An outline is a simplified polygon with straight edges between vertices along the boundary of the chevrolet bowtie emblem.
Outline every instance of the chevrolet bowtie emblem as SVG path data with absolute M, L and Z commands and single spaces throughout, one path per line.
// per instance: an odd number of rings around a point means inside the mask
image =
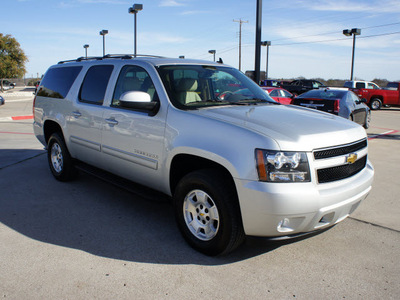
M 357 159 L 357 154 L 355 153 L 351 153 L 350 155 L 346 157 L 346 162 L 350 164 L 353 164 Z

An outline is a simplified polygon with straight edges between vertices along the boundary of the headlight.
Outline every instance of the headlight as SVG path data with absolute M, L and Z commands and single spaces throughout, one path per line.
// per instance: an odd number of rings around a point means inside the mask
M 310 182 L 310 172 L 306 153 L 302 152 L 291 152 L 275 151 L 256 149 L 255 153 L 258 173 L 260 181 L 275 182 Z

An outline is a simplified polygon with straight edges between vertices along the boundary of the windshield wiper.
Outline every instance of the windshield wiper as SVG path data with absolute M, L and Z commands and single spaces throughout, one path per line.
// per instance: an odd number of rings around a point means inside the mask
M 243 105 L 260 104 L 267 104 L 265 103 L 272 104 L 277 104 L 279 105 L 281 103 L 270 101 L 265 99 L 255 98 L 250 98 L 248 99 L 242 99 L 233 103 L 238 103 Z

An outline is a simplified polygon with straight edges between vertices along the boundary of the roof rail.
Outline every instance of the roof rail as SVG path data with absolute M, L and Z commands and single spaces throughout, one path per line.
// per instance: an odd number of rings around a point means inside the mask
M 95 57 L 79 57 L 76 59 L 60 61 L 57 63 L 60 64 L 71 62 L 78 62 L 85 61 L 94 60 L 113 59 L 111 58 L 118 59 L 133 59 L 137 57 L 141 57 L 158 58 L 165 58 L 165 57 L 153 55 L 137 54 L 136 55 L 132 54 L 107 54 L 107 55 Z

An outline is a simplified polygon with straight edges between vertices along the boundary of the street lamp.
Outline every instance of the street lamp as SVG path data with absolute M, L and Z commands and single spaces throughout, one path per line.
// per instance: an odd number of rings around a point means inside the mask
M 360 35 L 361 33 L 361 29 L 357 28 L 352 28 L 354 29 L 347 29 L 343 30 L 343 34 L 346 36 L 350 36 L 353 35 L 353 41 L 352 58 L 351 75 L 350 79 L 352 82 L 353 78 L 354 62 L 355 44 L 356 39 L 356 35 Z
M 215 63 L 215 60 L 216 50 L 209 50 L 208 53 L 213 54 L 213 60 Z
M 265 78 L 267 81 L 268 77 L 268 66 L 269 50 L 269 46 L 271 45 L 271 41 L 265 41 L 261 42 L 262 47 L 263 46 L 266 46 L 267 47 L 266 58 L 266 78 Z
M 104 30 L 104 29 L 100 31 L 99 34 L 103 36 L 103 56 L 105 56 L 105 35 L 108 34 L 108 30 Z
M 87 48 L 89 48 L 89 46 L 90 45 L 86 44 L 83 46 L 85 50 L 85 56 L 87 60 Z
M 134 14 L 134 57 L 136 57 L 137 53 L 137 13 L 143 9 L 143 5 L 141 4 L 134 4 L 133 6 L 129 8 L 128 12 L 130 13 L 128 14 Z

